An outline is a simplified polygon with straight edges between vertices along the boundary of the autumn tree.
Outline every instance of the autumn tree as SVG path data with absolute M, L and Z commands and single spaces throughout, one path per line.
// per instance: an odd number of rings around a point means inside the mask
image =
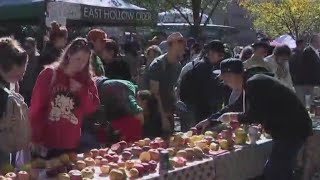
M 269 35 L 273 37 L 284 34 L 289 34 L 296 39 L 298 39 L 311 32 L 319 30 L 320 21 L 319 23 L 320 13 L 320 0 L 240 0 L 240 4 L 245 8 L 246 8 L 253 19 L 255 29 L 263 31 Z
M 159 13 L 160 12 L 169 10 L 173 9 L 177 10 L 184 20 L 190 25 L 191 29 L 191 33 L 194 37 L 198 37 L 201 33 L 201 26 L 205 27 L 210 21 L 210 19 L 214 13 L 216 9 L 223 7 L 228 0 L 128 0 L 132 3 L 145 8 Z M 190 21 L 189 19 L 182 10 L 183 8 L 187 8 L 192 10 L 193 14 L 193 21 Z M 207 14 L 209 18 L 201 25 L 201 23 L 202 17 L 206 14 Z

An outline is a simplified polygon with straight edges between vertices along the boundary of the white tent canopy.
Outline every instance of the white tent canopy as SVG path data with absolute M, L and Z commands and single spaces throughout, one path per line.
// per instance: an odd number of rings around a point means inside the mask
M 159 23 L 187 23 L 186 19 L 184 18 L 178 10 L 174 9 L 171 10 L 159 13 L 158 15 L 159 17 Z M 186 8 L 182 8 L 180 9 L 182 13 L 182 14 L 186 16 L 188 18 L 189 22 L 193 23 L 194 22 L 193 17 L 193 13 L 191 9 Z M 210 18 L 207 14 L 203 14 L 202 17 L 201 22 L 202 24 L 206 22 L 207 19 Z M 211 18 L 208 24 L 212 24 Z M 200 15 L 201 17 L 201 14 Z
M 296 42 L 291 36 L 286 34 L 287 35 L 283 35 L 277 38 L 273 41 L 270 43 L 276 45 L 276 46 L 279 45 L 285 45 L 290 46 L 288 47 L 292 49 L 296 48 Z

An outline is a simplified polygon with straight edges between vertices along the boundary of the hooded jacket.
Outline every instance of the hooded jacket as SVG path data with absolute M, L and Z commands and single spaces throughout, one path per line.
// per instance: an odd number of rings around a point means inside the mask
M 32 130 L 32 143 L 41 144 L 48 148 L 65 149 L 73 149 L 78 147 L 80 141 L 82 121 L 84 116 L 93 112 L 98 108 L 99 102 L 97 89 L 93 80 L 85 78 L 79 74 L 71 78 L 79 82 L 82 86 L 78 91 L 72 92 L 70 89 L 70 81 L 71 77 L 67 76 L 61 69 L 54 70 L 50 68 L 47 68 L 40 73 L 35 85 L 31 102 L 30 114 L 30 118 Z

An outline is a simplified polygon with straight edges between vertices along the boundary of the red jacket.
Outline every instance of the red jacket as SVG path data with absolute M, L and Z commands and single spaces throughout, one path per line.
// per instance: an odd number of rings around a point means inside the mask
M 30 110 L 30 118 L 32 130 L 32 143 L 41 144 L 48 148 L 67 149 L 73 149 L 78 147 L 80 141 L 82 121 L 84 115 L 94 112 L 97 108 L 100 102 L 99 101 L 97 89 L 93 81 L 83 77 L 81 75 L 77 75 L 72 78 L 80 83 L 82 86 L 77 92 L 71 92 L 69 82 L 71 78 L 65 74 L 61 69 L 55 70 L 55 77 L 53 78 L 54 69 L 48 68 L 41 72 L 34 87 Z

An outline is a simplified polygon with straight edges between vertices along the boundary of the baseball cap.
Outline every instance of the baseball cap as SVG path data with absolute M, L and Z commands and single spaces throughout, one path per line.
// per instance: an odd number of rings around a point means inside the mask
M 231 73 L 240 74 L 244 72 L 244 69 L 242 61 L 240 59 L 232 58 L 231 58 L 223 60 L 220 64 L 220 70 L 215 70 L 214 73 L 219 75 L 219 76 L 224 73 Z
M 269 48 L 269 44 L 265 42 L 260 42 L 262 41 L 258 42 L 257 42 L 251 45 L 251 47 L 255 49 L 256 48 L 263 48 L 268 49 Z
M 167 39 L 168 44 L 170 42 L 171 42 L 179 40 L 185 40 L 185 39 L 181 33 L 179 32 L 175 32 L 171 34 L 170 34 Z
M 219 40 L 213 40 L 211 41 L 207 44 L 206 44 L 204 48 L 207 52 L 210 51 L 214 51 L 222 53 L 225 53 L 225 47 L 223 43 Z
M 99 40 L 103 40 L 107 39 L 107 35 L 103 30 L 99 29 L 93 29 L 89 31 L 87 37 L 88 41 L 94 40 L 93 41 Z

